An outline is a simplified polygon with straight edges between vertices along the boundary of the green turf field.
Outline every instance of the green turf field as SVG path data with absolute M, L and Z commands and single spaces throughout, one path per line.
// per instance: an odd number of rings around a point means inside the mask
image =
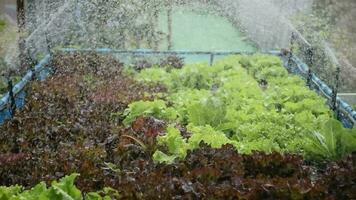
M 216 51 L 221 51 L 225 50 L 234 51 L 253 51 L 256 49 L 239 30 L 238 30 L 226 19 L 217 15 L 200 12 L 196 12 L 182 8 L 174 8 L 172 18 L 172 36 L 173 50 L 193 50 Z M 167 18 L 167 12 L 161 12 L 159 23 L 160 30 L 164 33 L 168 33 Z M 161 44 L 160 49 L 164 50 L 167 49 L 167 40 L 164 40 Z

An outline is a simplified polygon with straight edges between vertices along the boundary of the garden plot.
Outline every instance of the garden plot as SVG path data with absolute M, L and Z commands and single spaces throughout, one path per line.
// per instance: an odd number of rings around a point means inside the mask
M 55 73 L 43 82 L 37 81 L 27 88 L 28 96 L 26 106 L 0 128 L 0 184 L 11 187 L 0 187 L 0 198 L 57 199 L 180 199 L 239 199 L 323 199 L 327 198 L 346 199 L 355 198 L 355 164 L 356 135 L 355 130 L 344 129 L 341 123 L 334 119 L 332 112 L 325 104 L 325 100 L 307 88 L 302 80 L 287 73 L 278 57 L 266 55 L 240 56 L 228 57 L 212 65 L 198 63 L 182 66 L 178 58 L 163 62 L 160 66 L 145 68 L 141 66 L 125 66 L 115 59 L 94 54 L 55 55 L 52 64 Z M 61 178 L 59 182 L 50 182 Z M 10 186 L 18 184 L 23 186 Z

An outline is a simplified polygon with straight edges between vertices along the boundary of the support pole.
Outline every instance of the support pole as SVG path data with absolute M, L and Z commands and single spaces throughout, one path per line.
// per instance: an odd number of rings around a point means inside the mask
M 310 69 L 314 64 L 314 52 L 312 47 L 310 46 L 309 46 L 306 51 L 306 60 L 307 64 L 309 67 Z
M 312 87 L 312 83 L 311 85 L 312 81 L 312 71 L 309 67 L 307 77 L 307 85 L 310 89 Z
M 20 70 L 21 72 L 25 72 L 26 70 L 27 63 L 26 60 L 27 59 L 26 52 L 26 43 L 24 33 L 25 35 L 25 4 L 24 0 L 17 0 L 17 22 L 19 37 L 18 45 L 19 47 L 19 52 Z
M 291 61 L 293 54 L 294 48 L 296 37 L 296 36 L 294 32 L 293 31 L 291 35 L 290 46 L 288 60 L 287 64 L 288 68 L 291 68 L 290 63 L 291 65 Z
M 16 110 L 16 106 L 15 97 L 13 91 L 13 83 L 11 78 L 11 74 L 13 73 L 9 72 L 7 79 L 8 85 L 8 90 L 10 102 L 10 106 L 9 109 L 11 117 L 13 117 L 15 114 Z
M 337 96 L 339 88 L 339 84 L 340 72 L 340 68 L 341 67 L 337 66 L 335 77 L 335 86 L 333 88 L 332 104 L 332 108 L 335 113 L 336 113 L 337 117 L 339 116 L 337 101 Z
M 167 17 L 168 33 L 167 37 L 168 45 L 168 50 L 172 50 L 172 6 L 169 2 L 168 6 Z
M 210 55 L 210 66 L 212 66 L 214 62 L 214 54 L 212 52 Z
M 47 48 L 47 53 L 51 55 L 52 55 L 51 46 L 51 42 L 49 38 L 49 33 L 47 29 L 45 33 L 45 37 Z
M 153 21 L 154 27 L 156 27 L 156 29 L 155 29 L 153 35 L 154 33 L 153 37 L 154 41 L 154 49 L 156 52 L 159 48 L 159 41 L 157 32 L 158 28 L 159 20 L 159 12 L 158 8 L 159 10 L 158 4 L 154 11 L 153 17 Z
M 32 72 L 32 75 L 31 80 L 35 80 L 36 77 L 35 72 L 35 67 L 38 63 L 37 60 L 33 59 L 33 57 L 29 55 L 31 55 L 30 50 L 29 49 L 28 52 L 28 56 L 29 54 L 28 58 L 29 70 L 33 71 Z
M 314 65 L 314 52 L 312 47 L 308 47 L 306 52 L 307 58 L 308 71 L 307 78 L 307 84 L 310 88 L 311 87 L 312 73 L 312 68 Z

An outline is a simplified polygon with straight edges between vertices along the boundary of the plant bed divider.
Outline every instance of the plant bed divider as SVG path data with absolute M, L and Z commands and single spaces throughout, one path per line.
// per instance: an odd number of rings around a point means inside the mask
M 135 50 L 118 50 L 105 48 L 95 49 L 83 49 L 63 48 L 58 50 L 58 52 L 65 53 L 88 53 L 93 52 L 103 54 L 127 54 L 139 56 L 154 55 L 154 56 L 163 55 L 176 55 L 181 56 L 204 55 L 208 56 L 210 59 L 210 64 L 213 64 L 215 56 L 223 56 L 245 54 L 253 54 L 257 52 L 227 51 L 218 51 L 214 52 L 204 51 L 155 51 L 147 49 Z M 326 98 L 331 106 L 332 102 L 333 92 L 331 88 L 327 85 L 313 73 L 309 75 L 309 67 L 301 59 L 294 55 L 283 55 L 280 51 L 272 50 L 274 51 L 260 52 L 262 53 L 280 56 L 284 63 L 284 65 L 290 72 L 298 75 L 307 81 L 310 76 L 310 88 L 314 90 L 319 94 Z M 25 98 L 26 94 L 24 90 L 25 86 L 32 80 L 35 75 L 38 80 L 43 80 L 48 76 L 49 64 L 52 56 L 48 54 L 36 65 L 34 71 L 28 71 L 26 75 L 22 79 L 22 80 L 13 87 L 13 91 L 15 98 L 16 108 L 21 109 L 25 102 Z M 351 106 L 337 96 L 336 100 L 337 110 L 336 108 L 337 117 L 343 124 L 347 128 L 352 128 L 356 122 L 356 111 L 353 110 Z M 9 107 L 10 99 L 8 92 L 0 101 L 0 125 L 4 123 L 7 120 L 11 118 L 11 112 Z
M 333 90 L 318 77 L 313 73 L 309 74 L 310 72 L 308 65 L 304 63 L 301 59 L 293 55 L 290 60 L 293 64 L 289 63 L 292 67 L 292 70 L 287 64 L 287 58 L 282 58 L 285 62 L 284 66 L 288 68 L 289 71 L 302 77 L 303 79 L 308 80 L 310 75 L 310 83 L 309 87 L 328 100 L 328 103 L 331 109 L 332 106 Z M 336 111 L 337 117 L 343 124 L 346 128 L 351 128 L 355 125 L 356 121 L 356 113 L 351 106 L 339 97 L 336 97 L 336 103 L 337 107 Z
M 13 94 L 15 98 L 16 109 L 17 108 L 21 109 L 24 106 L 26 93 L 24 89 L 35 76 L 38 80 L 43 80 L 49 75 L 47 70 L 45 69 L 48 69 L 48 64 L 50 63 L 51 57 L 48 53 L 34 68 L 34 70 L 29 70 L 26 74 L 12 89 Z M 8 91 L 0 100 L 0 125 L 4 123 L 7 120 L 11 118 L 11 109 L 9 105 L 11 104 L 10 95 Z

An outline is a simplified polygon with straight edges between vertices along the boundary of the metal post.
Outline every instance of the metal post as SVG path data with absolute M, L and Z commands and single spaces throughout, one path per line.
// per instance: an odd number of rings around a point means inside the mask
M 214 54 L 212 52 L 210 55 L 210 66 L 212 66 L 214 62 Z
M 339 88 L 339 82 L 340 72 L 340 68 L 341 67 L 337 66 L 335 77 L 335 86 L 333 88 L 332 105 L 332 109 L 333 109 L 335 113 L 336 111 L 337 118 L 339 115 L 337 101 L 337 96 Z
M 311 84 L 312 80 L 312 71 L 309 67 L 307 77 L 307 85 L 310 89 L 312 86 Z
M 156 5 L 153 16 L 154 20 L 153 18 L 154 22 L 152 23 L 154 23 L 154 27 L 156 27 L 157 29 L 159 22 L 159 9 L 158 5 Z M 156 32 L 158 30 L 154 30 L 154 50 L 156 50 L 156 52 L 159 48 L 159 41 L 158 36 Z
M 307 80 L 307 84 L 310 88 L 311 87 L 312 73 L 312 66 L 314 66 L 314 52 L 312 47 L 310 45 L 307 49 L 306 54 L 307 58 L 306 62 L 307 60 L 308 69 Z
M 9 109 L 11 117 L 13 117 L 15 114 L 16 108 L 16 104 L 14 95 L 13 90 L 13 83 L 11 77 L 11 72 L 10 72 L 7 78 L 8 80 L 8 89 L 10 102 L 10 106 Z
M 28 56 L 29 70 L 33 71 L 32 72 L 32 76 L 31 79 L 34 80 L 35 80 L 36 77 L 35 72 L 35 67 L 38 63 L 36 59 L 32 59 L 34 58 L 32 57 L 29 49 L 28 50 Z
M 168 50 L 172 50 L 172 23 L 172 5 L 170 4 L 168 4 L 167 18 L 168 30 L 167 38 L 168 44 Z
M 314 52 L 312 47 L 310 46 L 309 46 L 306 51 L 306 60 L 307 64 L 309 67 L 310 69 L 314 64 Z
M 19 37 L 18 43 L 19 47 L 19 55 L 20 67 L 20 71 L 24 72 L 26 69 L 26 64 L 27 66 L 26 59 L 26 43 L 24 35 L 25 31 L 25 19 L 26 21 L 25 14 L 25 4 L 24 0 L 18 0 L 16 1 L 17 5 L 17 22 Z
M 294 32 L 292 32 L 290 43 L 289 55 L 287 65 L 289 69 L 290 67 L 291 61 L 293 54 L 294 46 L 296 38 L 296 36 Z

